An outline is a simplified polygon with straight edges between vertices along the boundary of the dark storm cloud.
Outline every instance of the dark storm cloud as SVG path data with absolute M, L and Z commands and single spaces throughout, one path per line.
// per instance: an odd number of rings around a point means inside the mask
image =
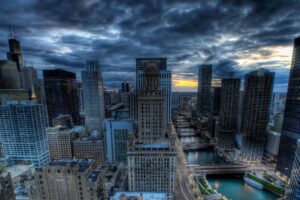
M 299 34 L 300 20 L 300 3 L 296 0 L 246 0 L 214 0 L 210 1 L 192 0 L 185 1 L 173 0 L 168 1 L 156 0 L 143 1 L 131 0 L 112 0 L 108 1 L 100 0 L 30 0 L 26 1 L 18 0 L 2 0 L 0 12 L 0 50 L 4 59 L 7 49 L 7 39 L 9 25 L 14 25 L 21 43 L 25 61 L 36 63 L 37 67 L 42 69 L 48 66 L 65 68 L 79 73 L 84 66 L 86 59 L 99 59 L 104 73 L 105 86 L 109 88 L 114 87 L 119 87 L 121 81 L 130 80 L 134 85 L 134 73 L 135 57 L 163 56 L 168 58 L 169 67 L 179 79 L 197 79 L 198 65 L 204 63 L 212 63 L 214 67 L 214 77 L 221 78 L 233 69 L 239 77 L 252 70 L 261 66 L 276 71 L 276 84 L 285 84 L 288 76 L 287 64 L 291 58 L 275 59 L 273 49 L 279 46 L 291 46 L 294 38 Z M 244 64 L 240 59 L 252 59 L 251 54 L 256 54 L 269 60 L 254 60 L 249 64 Z

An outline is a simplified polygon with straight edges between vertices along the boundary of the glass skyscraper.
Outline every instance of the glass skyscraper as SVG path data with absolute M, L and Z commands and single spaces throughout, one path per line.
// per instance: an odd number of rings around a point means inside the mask
M 40 166 L 46 164 L 50 161 L 50 158 L 48 142 L 45 130 L 46 121 L 44 107 L 40 104 L 36 104 L 31 101 L 23 101 L 19 102 L 9 102 L 8 104 L 0 105 L 0 136 L 2 140 L 2 143 L 5 156 L 14 161 L 30 161 L 36 166 Z
M 296 148 L 297 139 L 300 139 L 300 78 L 300 36 L 294 40 L 294 48 L 291 66 L 288 89 L 286 100 L 282 130 L 279 149 L 277 162 L 276 171 L 278 171 L 282 174 L 288 177 L 290 176 L 295 152 Z

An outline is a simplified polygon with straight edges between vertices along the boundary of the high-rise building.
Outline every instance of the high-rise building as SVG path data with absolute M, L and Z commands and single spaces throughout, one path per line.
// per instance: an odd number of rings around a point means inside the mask
M 68 160 L 63 160 L 51 161 L 48 165 L 41 167 L 35 169 L 34 179 L 31 184 L 29 190 L 30 200 L 36 200 L 40 199 L 49 200 L 64 200 L 68 199 L 77 200 L 85 200 L 100 199 L 101 195 L 100 191 L 101 185 L 101 179 L 100 172 L 94 169 L 96 166 L 94 161 L 85 159 L 83 160 Z
M 218 142 L 218 146 L 225 149 L 229 149 L 234 147 L 235 145 L 235 136 L 238 131 L 238 122 L 239 106 L 240 80 L 241 79 L 230 76 L 230 77 L 223 79 L 222 78 L 221 100 L 221 104 L 219 121 Z
M 294 152 L 294 157 L 291 171 L 290 182 L 286 190 L 286 199 L 289 200 L 296 200 L 300 199 L 300 140 L 298 139 L 296 143 L 296 149 Z
M 293 56 L 291 66 L 291 70 L 289 80 L 288 89 L 285 106 L 283 123 L 282 128 L 281 137 L 277 162 L 276 170 L 285 176 L 289 177 L 291 172 L 293 160 L 294 158 L 294 153 L 296 149 L 297 139 L 300 139 L 300 94 L 299 90 L 300 80 L 300 37 L 295 39 L 294 44 Z
M 37 72 L 35 69 L 36 68 L 30 67 L 22 67 L 20 73 L 20 77 L 21 87 L 25 89 L 31 90 L 33 87 L 33 81 L 37 80 L 38 79 Z
M 133 127 L 133 120 L 129 119 L 108 119 L 104 121 L 105 128 L 105 132 L 106 136 L 105 135 L 106 143 L 106 151 L 108 162 L 114 163 L 118 163 L 122 162 L 127 165 L 127 146 L 128 136 L 134 133 Z
M 198 89 L 197 104 L 197 108 L 198 114 L 202 116 L 203 115 L 207 116 L 210 115 L 211 111 L 211 104 L 210 99 L 211 101 L 210 94 L 210 90 L 212 83 L 212 65 L 200 65 L 198 75 Z
M 82 85 L 82 82 L 78 82 L 77 84 L 78 90 L 79 100 L 80 104 L 79 102 L 80 106 L 80 111 L 81 113 L 84 112 L 84 97 Z
M 171 110 L 172 90 L 172 71 L 167 69 L 167 58 L 136 58 L 136 87 L 137 91 L 141 90 L 143 89 L 144 81 L 144 71 L 147 65 L 151 63 L 156 65 L 158 67 L 160 74 L 160 87 L 163 92 L 165 101 L 165 109 L 164 113 L 165 117 L 165 123 L 170 123 L 171 121 Z
M 211 87 L 211 115 L 214 116 L 218 116 L 220 115 L 221 97 L 221 87 Z
M 167 140 L 163 140 L 163 139 L 159 142 L 153 143 L 149 143 L 135 142 L 131 136 L 129 137 L 128 148 L 129 149 L 128 156 L 128 181 L 129 191 L 133 191 L 158 192 L 169 192 L 171 193 L 175 191 L 176 167 L 177 162 L 176 160 L 177 154 L 176 152 L 175 137 L 172 137 Z
M 13 200 L 17 199 L 15 197 L 14 188 L 11 176 L 9 172 L 4 171 L 3 172 L 1 168 L 0 171 L 0 199 L 3 200 Z
M 23 101 L 19 103 L 13 102 L 9 104 L 0 105 L 0 136 L 2 140 L 3 147 L 5 156 L 9 157 L 12 161 L 30 161 L 36 166 L 47 164 L 50 160 L 48 141 L 45 130 L 46 129 L 45 124 L 46 123 L 45 112 L 41 104 L 36 104 L 31 101 Z
M 155 64 L 151 63 L 144 69 L 144 81 L 143 88 L 138 91 L 138 135 L 139 139 L 146 140 L 153 140 L 158 139 L 164 137 L 166 130 L 166 125 L 165 121 L 166 119 L 164 114 L 165 110 L 164 97 L 165 97 L 162 89 L 160 89 L 160 72 L 158 68 Z
M 97 165 L 101 164 L 105 159 L 104 142 L 102 138 L 98 135 L 89 135 L 91 136 L 81 137 L 73 141 L 73 149 L 74 157 L 78 159 L 91 159 L 95 160 Z
M 82 84 L 84 99 L 83 97 L 84 103 L 85 121 L 86 127 L 87 125 L 88 130 L 96 130 L 103 129 L 103 122 L 105 114 L 104 105 L 103 83 L 102 76 L 100 69 L 99 64 L 97 60 L 89 60 L 91 61 L 87 61 L 86 68 L 86 70 L 81 72 L 82 80 Z
M 167 192 L 174 193 L 175 189 L 175 184 L 177 155 L 174 135 L 170 124 L 168 131 L 166 131 L 164 109 L 165 104 L 163 91 L 160 86 L 160 79 L 161 75 L 156 63 L 148 63 L 144 69 L 143 78 L 143 85 L 142 89 L 138 90 L 138 131 L 137 138 L 134 138 L 134 134 L 129 136 L 127 160 L 128 166 L 128 182 L 130 191 L 163 192 Z
M 272 96 L 274 77 L 275 74 L 265 69 L 259 69 L 249 73 L 245 75 L 245 81 L 244 88 L 245 90 L 244 95 L 242 117 L 242 123 L 241 128 L 242 138 L 241 155 L 241 159 L 252 162 L 259 162 L 262 158 L 267 137 L 267 127 L 269 119 L 270 105 Z
M 32 94 L 34 94 L 36 98 L 36 101 L 40 104 L 42 104 L 45 110 L 46 116 L 46 125 L 48 128 L 49 124 L 48 111 L 46 98 L 44 85 L 44 81 L 40 79 L 34 79 L 32 83 L 33 85 L 33 89 Z
M 132 89 L 131 88 L 131 84 L 127 81 L 122 83 L 121 92 L 124 93 L 130 93 Z
M 16 63 L 12 61 L 0 60 L 0 89 L 20 89 L 20 78 Z
M 268 152 L 270 156 L 276 158 L 278 154 L 278 152 L 280 140 L 281 135 L 280 132 L 276 132 L 270 129 L 272 128 L 268 127 L 267 130 L 267 140 L 265 148 L 266 152 Z
M 20 72 L 23 66 L 23 61 L 22 57 L 20 44 L 18 40 L 13 37 L 12 37 L 8 40 L 9 46 L 9 52 L 7 52 L 7 59 L 16 63 L 17 64 L 17 68 L 19 72 Z
M 44 81 L 44 85 L 46 97 L 48 113 L 49 121 L 50 125 L 53 125 L 52 120 L 60 114 L 70 114 L 72 117 L 75 124 L 78 124 L 80 120 L 79 111 L 79 99 L 77 89 L 76 78 L 76 74 L 65 70 L 59 69 L 52 70 L 43 70 Z

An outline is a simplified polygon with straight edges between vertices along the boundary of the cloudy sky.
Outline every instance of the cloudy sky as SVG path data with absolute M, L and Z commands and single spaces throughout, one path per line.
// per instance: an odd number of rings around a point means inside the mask
M 8 26 L 15 25 L 16 35 L 21 42 L 24 61 L 28 65 L 33 64 L 41 73 L 42 69 L 59 67 L 75 72 L 80 76 L 80 70 L 84 68 L 86 59 L 99 59 L 103 70 L 104 83 L 107 88 L 119 88 L 121 82 L 128 80 L 134 83 L 135 73 L 135 57 L 168 57 L 168 66 L 173 72 L 173 90 L 182 91 L 195 91 L 197 83 L 197 67 L 203 63 L 212 63 L 214 67 L 214 77 L 218 79 L 224 77 L 230 70 L 235 70 L 237 75 L 241 77 L 249 71 L 262 67 L 267 68 L 276 72 L 275 91 L 286 91 L 286 89 L 292 52 L 293 39 L 300 34 L 300 2 L 296 0 L 197 0 L 172 0 L 168 1 L 158 0 L 53 0 L 1 0 L 0 13 L 0 59 L 4 59 L 7 50 Z

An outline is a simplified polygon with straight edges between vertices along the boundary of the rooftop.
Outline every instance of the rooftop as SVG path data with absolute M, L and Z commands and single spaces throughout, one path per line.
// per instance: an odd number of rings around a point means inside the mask
M 77 159 L 79 160 L 73 159 L 75 160 L 67 159 L 63 159 L 61 160 L 51 161 L 49 164 L 49 166 L 76 166 L 77 164 L 78 168 L 78 171 L 81 172 L 85 171 L 94 161 L 90 159 Z
M 141 148 L 146 148 L 144 149 L 150 148 L 148 149 L 155 148 L 160 148 L 164 149 L 165 148 L 169 148 L 170 146 L 170 144 L 166 142 L 162 142 L 160 143 L 143 144 L 137 144 L 136 147 Z
M 113 200 L 120 200 L 122 196 L 123 197 L 127 197 L 127 199 L 137 199 L 138 197 L 142 197 L 143 200 L 167 200 L 168 198 L 168 197 L 167 193 L 159 192 L 116 192 L 114 196 L 110 199 Z
M 10 166 L 5 168 L 5 171 L 10 172 L 12 179 L 14 179 L 14 178 L 19 176 L 30 170 L 32 170 L 34 167 L 34 165 L 30 164 L 32 165 L 16 165 Z

